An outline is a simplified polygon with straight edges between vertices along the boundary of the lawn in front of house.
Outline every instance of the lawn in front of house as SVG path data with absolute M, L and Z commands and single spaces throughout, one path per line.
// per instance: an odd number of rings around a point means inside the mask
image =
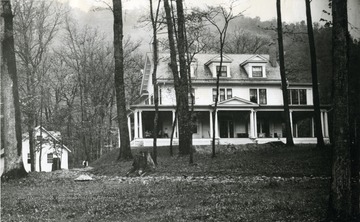
M 188 157 L 170 157 L 166 155 L 159 156 L 159 165 L 154 173 L 142 178 L 129 178 L 123 177 L 131 166 L 131 162 L 116 162 L 116 153 L 111 153 L 94 163 L 95 169 L 89 173 L 95 180 L 86 182 L 75 182 L 76 172 L 31 173 L 27 178 L 5 182 L 1 186 L 2 190 L 1 197 L 2 206 L 1 211 L 2 221 L 319 221 L 325 219 L 329 187 L 330 163 L 329 150 L 318 150 L 309 146 L 299 146 L 290 148 L 282 147 L 273 148 L 268 147 L 244 151 L 235 151 L 220 153 L 212 160 L 208 154 L 195 154 L 195 165 L 188 165 Z

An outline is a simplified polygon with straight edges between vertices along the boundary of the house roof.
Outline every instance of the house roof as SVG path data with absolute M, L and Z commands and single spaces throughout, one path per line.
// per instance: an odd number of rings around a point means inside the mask
M 43 131 L 43 133 L 45 133 L 49 136 L 54 140 L 63 146 L 63 148 L 65 148 L 68 152 L 72 152 L 71 151 L 67 146 L 63 145 L 61 141 L 60 140 L 60 136 L 61 136 L 60 132 L 56 131 L 49 131 L 45 129 L 45 128 L 41 126 L 38 126 L 34 128 L 35 133 L 36 132 L 40 130 L 40 127 Z M 25 140 L 28 139 L 29 135 L 28 133 L 24 133 L 22 136 L 24 141 Z
M 249 62 L 266 62 L 266 77 L 264 80 L 262 77 L 261 81 L 272 80 L 280 80 L 280 73 L 279 66 L 274 67 L 270 65 L 269 59 L 269 55 L 261 54 L 262 55 L 252 54 L 227 54 L 222 58 L 228 63 L 230 63 L 230 79 L 235 80 L 249 80 L 248 74 L 246 72 L 243 65 Z M 208 66 L 212 62 L 219 62 L 219 54 L 195 54 L 192 65 L 193 63 L 195 70 L 195 76 L 191 79 L 198 80 L 214 80 L 213 76 Z M 169 65 L 170 63 L 170 57 L 169 53 L 160 53 L 158 66 L 157 77 L 159 80 L 164 79 L 172 79 L 172 73 Z M 147 59 L 146 63 L 151 63 L 152 57 L 152 53 L 147 53 L 146 59 Z M 253 80 L 256 81 L 256 79 Z

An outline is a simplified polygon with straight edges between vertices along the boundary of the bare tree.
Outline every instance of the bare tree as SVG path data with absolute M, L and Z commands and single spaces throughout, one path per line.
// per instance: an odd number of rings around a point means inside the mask
M 249 31 L 244 30 L 239 27 L 237 27 L 237 28 L 230 33 L 229 32 L 229 37 L 224 47 L 224 51 L 227 53 L 234 54 L 248 54 L 246 53 L 252 54 L 266 52 L 268 51 L 268 46 L 271 42 L 271 38 L 268 36 L 259 34 L 255 34 Z
M 23 112 L 26 117 L 26 123 L 29 136 L 29 141 L 31 165 L 31 171 L 35 171 L 34 144 L 34 137 L 33 132 L 37 119 L 37 109 L 38 101 L 40 96 L 37 87 L 39 83 L 38 72 L 41 65 L 43 65 L 44 59 L 55 36 L 61 23 L 61 19 L 64 12 L 53 2 L 29 0 L 31 1 L 15 1 L 14 9 L 15 13 L 14 29 L 16 33 L 15 40 L 15 46 L 17 55 L 20 61 L 21 68 L 25 71 L 25 76 L 20 80 L 26 85 L 22 89 Z
M 319 96 L 318 81 L 317 67 L 316 56 L 316 52 L 314 36 L 312 22 L 311 11 L 310 0 L 305 0 L 306 8 L 307 27 L 308 31 L 309 44 L 310 52 L 312 81 L 314 112 L 315 128 L 317 140 L 317 146 L 321 148 L 325 146 L 324 142 L 321 125 L 320 100 Z
M 1 114 L 5 117 L 0 119 L 1 125 L 1 144 L 0 149 L 4 148 L 5 162 L 4 176 L 20 176 L 26 174 L 23 166 L 22 157 L 21 115 L 20 110 L 18 86 L 17 72 L 14 48 L 13 25 L 13 17 L 10 0 L 2 0 L 1 2 L 0 13 L 2 17 L 0 23 L 0 35 L 1 45 L 0 54 L 1 76 L 1 89 L 0 93 L 1 109 Z
M 277 0 L 276 4 L 277 12 L 277 26 L 278 38 L 279 54 L 280 70 L 282 89 L 284 108 L 285 119 L 286 133 L 286 145 L 288 146 L 292 146 L 294 145 L 291 127 L 288 96 L 287 83 L 287 82 L 286 78 L 284 60 L 283 36 L 282 26 L 281 11 L 281 5 L 280 0 Z
M 164 7 L 166 15 L 166 20 L 168 32 L 168 36 L 170 52 L 170 67 L 172 71 L 174 80 L 174 85 L 176 97 L 178 115 L 179 137 L 179 155 L 186 155 L 190 153 L 191 145 L 191 138 L 192 134 L 190 130 L 192 124 L 190 120 L 190 116 L 188 100 L 188 75 L 186 65 L 186 52 L 185 23 L 185 19 L 182 0 L 176 0 L 176 12 L 177 20 L 174 22 L 175 19 L 172 12 L 171 6 L 168 0 L 164 0 Z M 177 63 L 179 61 L 179 70 Z M 175 26 L 177 29 L 176 31 Z
M 157 34 L 159 27 L 160 29 L 158 20 L 160 5 L 160 0 L 158 0 L 158 3 L 156 9 L 155 15 L 154 16 L 153 8 L 153 4 L 152 0 L 149 0 L 150 4 L 150 16 L 153 34 L 153 65 L 152 80 L 154 95 L 155 117 L 154 117 L 153 138 L 153 159 L 155 164 L 157 164 L 157 139 L 159 112 L 159 107 L 158 109 L 159 102 L 157 78 L 158 55 L 158 43 Z
M 349 97 L 349 108 L 350 116 L 349 120 L 350 126 L 350 139 L 351 172 L 351 190 L 352 194 L 351 199 L 352 210 L 352 214 L 354 218 L 360 219 L 360 173 L 360 138 L 359 134 L 360 130 L 360 98 L 358 95 L 358 87 L 360 83 L 360 77 L 358 74 L 358 70 L 360 66 L 358 62 L 360 59 L 360 42 L 353 40 L 351 45 L 349 48 Z
M 220 55 L 220 67 L 217 71 L 216 76 L 216 94 L 214 106 L 212 114 L 212 122 L 215 123 L 215 120 L 217 109 L 219 93 L 219 85 L 221 72 L 221 68 L 223 64 L 224 49 L 226 41 L 227 35 L 228 27 L 231 21 L 241 14 L 234 15 L 232 11 L 233 4 L 231 4 L 228 12 L 223 6 L 213 7 L 209 6 L 207 10 L 200 12 L 203 18 L 207 20 L 210 24 L 214 26 L 218 32 L 219 42 L 218 50 Z M 213 124 L 213 130 L 212 128 L 213 133 L 212 138 L 212 158 L 216 157 L 215 147 L 216 143 L 216 139 L 215 137 L 217 128 L 215 128 L 216 124 Z M 220 17 L 221 22 L 217 21 Z
M 129 135 L 127 124 L 126 105 L 125 98 L 124 75 L 124 66 L 123 43 L 123 32 L 122 9 L 122 5 L 121 0 L 113 0 L 113 7 L 114 23 L 113 27 L 114 31 L 114 48 L 115 70 L 115 86 L 117 106 L 117 111 L 118 121 L 120 132 L 120 150 L 118 159 L 122 158 L 125 159 L 130 159 L 132 158 Z
M 62 98 L 67 104 L 69 113 L 68 114 L 69 124 L 73 116 L 80 117 L 79 124 L 75 125 L 77 128 L 76 132 L 81 139 L 81 143 L 78 155 L 84 153 L 86 159 L 93 160 L 102 154 L 104 144 L 108 135 L 109 125 L 107 120 L 112 111 L 114 96 L 114 85 L 112 80 L 114 64 L 112 50 L 109 44 L 105 41 L 105 37 L 98 32 L 97 29 L 93 29 L 86 27 L 79 29 L 76 24 L 72 24 L 68 19 L 66 22 L 66 34 L 63 40 L 63 45 L 57 53 L 61 61 L 66 65 L 59 77 L 68 80 L 66 86 L 62 92 Z M 74 98 L 78 98 L 78 102 L 74 103 Z M 77 112 L 79 109 L 79 113 L 72 114 L 73 111 Z M 64 72 L 68 74 L 63 77 Z
M 348 26 L 347 5 L 347 1 L 337 0 L 333 0 L 332 3 L 333 33 L 332 31 L 333 51 L 333 121 L 334 125 L 332 134 L 333 142 L 333 154 L 332 171 L 331 186 L 329 202 L 329 219 L 336 221 L 356 221 L 352 218 L 351 191 L 351 158 L 350 154 L 349 103 L 349 83 L 348 70 L 349 60 L 348 55 L 349 37 Z

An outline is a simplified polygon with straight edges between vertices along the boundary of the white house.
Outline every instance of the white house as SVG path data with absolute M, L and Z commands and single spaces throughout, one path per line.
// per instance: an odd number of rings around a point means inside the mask
M 61 143 L 61 136 L 60 132 L 48 131 L 43 127 L 38 126 L 34 130 L 35 144 L 35 171 L 40 171 L 40 162 L 41 164 L 41 171 L 50 172 L 53 168 L 53 164 L 60 162 L 60 169 L 68 169 L 68 157 L 71 150 Z M 30 159 L 29 138 L 28 133 L 23 134 L 22 151 L 22 155 L 25 171 L 30 172 L 31 170 Z M 40 149 L 40 145 L 42 140 L 42 149 Z M 41 159 L 39 158 L 41 154 Z
M 223 56 L 223 64 L 220 68 L 220 54 L 196 54 L 191 64 L 191 72 L 192 92 L 194 96 L 194 111 L 196 115 L 196 128 L 193 133 L 193 145 L 211 144 L 212 128 L 213 123 L 216 129 L 215 133 L 218 143 L 225 144 L 262 143 L 280 139 L 285 141 L 285 137 L 283 109 L 283 101 L 279 66 L 274 62 L 270 61 L 269 55 L 246 54 L 228 54 Z M 152 54 L 148 53 L 145 57 L 145 67 L 141 87 L 141 97 L 136 104 L 131 105 L 132 112 L 128 115 L 128 120 L 131 142 L 133 146 L 143 145 L 152 146 L 151 132 L 153 127 L 154 112 L 152 74 Z M 288 83 L 291 125 L 295 143 L 316 143 L 313 117 L 314 111 L 312 92 L 312 87 L 310 83 Z M 169 65 L 170 61 L 169 54 L 162 53 L 159 57 L 157 76 L 159 104 L 160 137 L 158 141 L 158 145 L 168 145 L 173 122 L 175 118 L 175 110 L 176 102 L 171 69 Z M 321 113 L 322 131 L 327 143 L 329 138 L 328 119 L 328 106 L 321 106 Z M 211 118 L 216 94 L 216 70 L 221 70 L 218 107 L 216 113 L 216 118 L 214 124 Z M 175 135 L 175 143 L 178 135 L 176 126 Z

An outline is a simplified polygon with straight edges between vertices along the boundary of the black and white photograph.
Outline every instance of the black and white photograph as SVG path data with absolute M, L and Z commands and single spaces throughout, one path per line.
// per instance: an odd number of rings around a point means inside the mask
M 0 152 L 0 221 L 5 222 L 148 222 L 218 221 L 226 222 L 360 222 L 360 0 L 0 0 Z

